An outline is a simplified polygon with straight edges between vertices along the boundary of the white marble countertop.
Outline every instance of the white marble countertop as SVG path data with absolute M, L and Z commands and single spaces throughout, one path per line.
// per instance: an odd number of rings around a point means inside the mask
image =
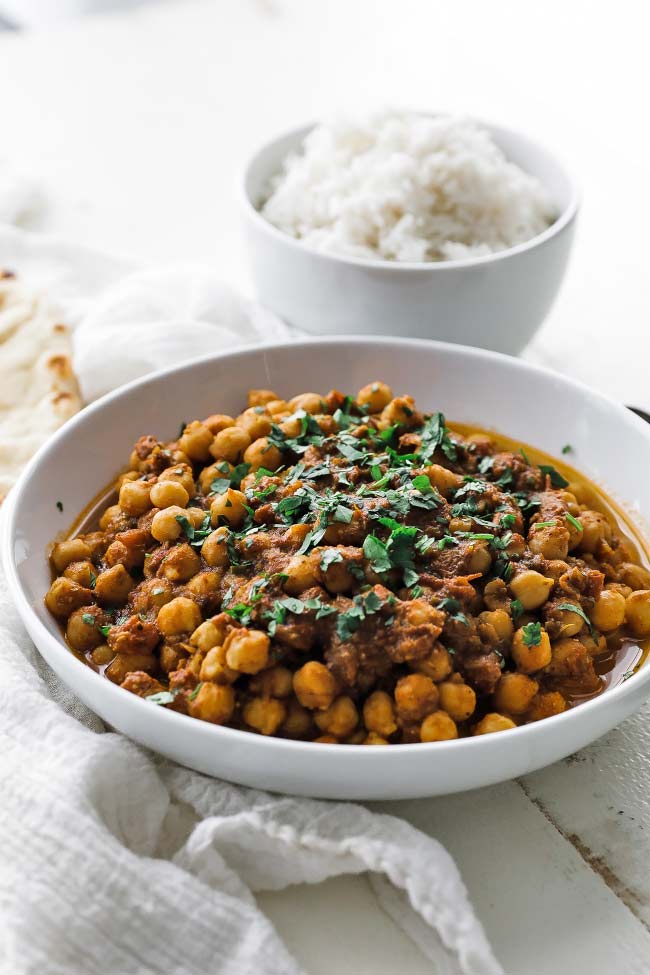
M 209 260 L 225 279 L 250 292 L 238 227 L 236 172 L 249 150 L 268 135 L 342 105 L 383 103 L 466 112 L 519 127 L 560 149 L 583 185 L 584 205 L 575 255 L 565 287 L 532 353 L 628 402 L 650 408 L 647 368 L 650 289 L 646 267 L 649 139 L 647 123 L 647 13 L 631 0 L 611 6 L 551 1 L 540 8 L 504 0 L 458 0 L 452 5 L 401 0 L 186 0 L 78 22 L 55 32 L 0 36 L 0 87 L 3 93 L 1 156 L 38 180 L 48 202 L 38 226 L 77 241 L 155 261 Z M 523 780 L 454 797 L 382 805 L 439 838 L 454 855 L 496 952 L 509 975 L 606 975 L 650 972 L 650 737 L 648 708 L 585 751 Z M 424 975 L 430 964 L 379 909 L 363 876 L 262 895 L 260 901 L 310 975 Z

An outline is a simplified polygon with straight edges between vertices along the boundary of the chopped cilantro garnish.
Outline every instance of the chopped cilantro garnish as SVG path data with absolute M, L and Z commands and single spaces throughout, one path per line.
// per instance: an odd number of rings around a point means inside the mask
M 557 520 L 551 520 L 543 522 L 537 522 L 530 526 L 535 529 L 547 527 L 553 527 L 557 526 Z
M 529 647 L 538 646 L 541 642 L 541 632 L 542 628 L 540 622 L 531 622 L 522 627 L 522 636 L 524 644 Z
M 203 685 L 203 682 L 199 682 L 196 687 L 188 696 L 188 700 L 193 701 L 197 696 L 200 690 Z
M 576 518 L 569 512 L 566 512 L 565 516 L 567 521 L 575 527 L 578 531 L 583 532 L 583 527 L 580 521 Z
M 574 613 L 581 618 L 588 628 L 592 637 L 595 633 L 594 627 L 582 608 L 579 605 L 568 602 L 563 602 L 556 605 L 557 610 L 565 611 Z
M 82 619 L 83 623 L 89 626 L 95 626 L 96 620 L 93 615 L 88 613 L 82 614 Z
M 552 465 L 540 464 L 539 467 L 542 472 L 550 477 L 551 485 L 556 488 L 563 488 L 567 487 L 569 483 Z
M 430 460 L 438 447 L 446 457 L 453 462 L 458 459 L 457 445 L 451 438 L 445 423 L 445 416 L 440 412 L 436 412 L 430 417 L 424 420 L 420 434 L 422 441 L 422 446 L 419 452 L 419 456 L 423 461 Z
M 343 562 L 343 555 L 337 548 L 331 548 L 326 550 L 321 556 L 320 561 L 320 567 L 323 572 L 326 572 L 330 565 Z
M 153 704 L 160 705 L 166 705 L 171 703 L 174 701 L 178 691 L 171 691 L 166 690 L 147 696 L 143 699 Z
M 515 599 L 511 601 L 510 606 L 511 615 L 514 622 L 515 622 L 522 616 L 524 612 L 524 608 L 522 603 L 519 599 Z
M 451 597 L 445 597 L 437 603 L 437 608 L 446 613 L 450 619 L 463 624 L 469 627 L 469 622 L 466 615 L 462 611 L 462 605 L 459 600 Z
M 562 447 L 561 451 L 563 455 L 565 455 L 571 453 L 574 449 L 571 444 L 566 444 Z

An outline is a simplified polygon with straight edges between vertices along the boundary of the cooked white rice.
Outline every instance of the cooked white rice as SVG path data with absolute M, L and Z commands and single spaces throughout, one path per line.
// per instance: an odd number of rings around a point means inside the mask
M 317 126 L 305 139 L 301 152 L 287 158 L 261 211 L 274 226 L 320 251 L 362 258 L 415 262 L 442 261 L 487 255 L 529 240 L 550 225 L 557 215 L 546 191 L 539 181 L 508 161 L 486 130 L 470 120 L 450 117 L 427 117 L 414 114 L 384 113 L 361 120 L 341 120 Z

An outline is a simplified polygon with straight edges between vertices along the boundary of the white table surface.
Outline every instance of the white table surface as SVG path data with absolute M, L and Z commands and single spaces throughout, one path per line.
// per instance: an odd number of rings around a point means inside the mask
M 562 152 L 583 185 L 584 205 L 574 259 L 562 293 L 532 353 L 630 403 L 650 408 L 648 242 L 647 16 L 634 0 L 610 4 L 457 0 L 452 4 L 403 0 L 197 0 L 165 4 L 85 20 L 42 34 L 0 35 L 1 156 L 38 181 L 48 202 L 36 226 L 84 243 L 158 262 L 192 260 L 210 261 L 227 281 L 251 291 L 238 226 L 236 172 L 249 149 L 278 130 L 343 106 L 387 103 L 464 112 L 523 128 Z M 602 740 L 569 759 L 522 780 L 455 797 L 381 805 L 439 838 L 454 855 L 493 946 L 509 975 L 606 975 L 650 972 L 650 744 L 649 707 Z M 310 975 L 424 975 L 431 966 L 378 907 L 364 876 L 261 895 L 259 900 Z

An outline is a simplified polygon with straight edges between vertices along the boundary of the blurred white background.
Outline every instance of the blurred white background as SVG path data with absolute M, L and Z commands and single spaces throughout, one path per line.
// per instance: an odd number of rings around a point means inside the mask
M 631 354 L 649 346 L 650 290 L 647 271 L 650 140 L 647 119 L 647 6 L 631 0 L 616 3 L 552 0 L 540 6 L 511 0 L 456 0 L 453 4 L 424 0 L 189 0 L 151 4 L 67 22 L 63 28 L 36 32 L 6 32 L 0 36 L 0 84 L 4 94 L 2 155 L 40 182 L 49 204 L 41 225 L 82 242 L 154 260 L 205 259 L 235 284 L 250 287 L 239 241 L 237 174 L 246 155 L 262 140 L 281 129 L 343 107 L 386 103 L 472 114 L 526 130 L 563 156 L 583 186 L 584 202 L 575 255 L 564 289 L 546 327 L 542 357 L 624 399 L 650 407 L 650 396 L 636 356 L 630 377 Z M 601 357 L 585 354 L 593 342 L 602 349 Z

